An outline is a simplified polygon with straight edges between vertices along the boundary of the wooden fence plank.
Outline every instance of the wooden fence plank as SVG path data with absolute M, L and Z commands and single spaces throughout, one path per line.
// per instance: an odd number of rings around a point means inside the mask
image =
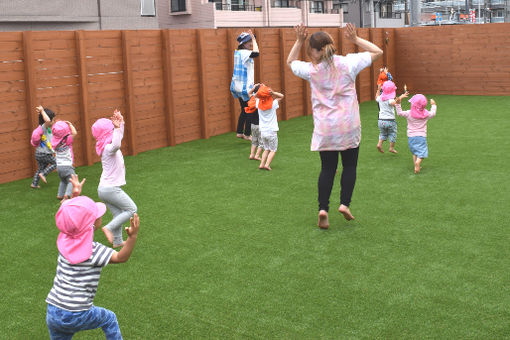
M 175 134 L 175 119 L 174 115 L 175 111 L 175 101 L 173 97 L 172 78 L 172 59 L 170 51 L 171 38 L 170 37 L 170 30 L 161 30 L 163 47 L 162 52 L 163 65 L 164 83 L 165 113 L 165 122 L 167 129 L 167 145 L 172 146 L 176 145 Z
M 131 64 L 130 41 L 130 31 L 122 31 L 122 43 L 123 65 L 123 70 L 125 105 L 125 113 L 128 138 L 128 147 L 130 155 L 136 155 L 137 153 L 135 138 L 136 135 L 135 130 L 134 103 L 132 76 Z
M 280 52 L 280 56 L 281 84 L 281 88 L 279 92 L 285 94 L 286 89 L 288 88 L 286 76 L 288 67 L 286 63 L 286 55 L 287 57 L 286 48 L 285 31 L 284 27 L 279 29 Z M 288 120 L 288 113 L 287 109 L 286 100 L 282 100 L 280 104 L 279 103 L 282 114 L 282 120 Z
M 199 95 L 200 111 L 201 133 L 201 137 L 205 139 L 209 138 L 208 123 L 207 89 L 206 66 L 205 46 L 204 45 L 203 30 L 199 29 L 198 28 L 196 37 L 197 41 L 198 51 L 197 55 L 198 59 L 199 75 Z
M 38 123 L 34 112 L 37 105 L 36 98 L 36 89 L 34 65 L 32 46 L 33 36 L 32 31 L 25 31 L 23 34 L 23 55 L 25 70 L 25 85 L 26 113 L 28 116 L 27 122 L 28 122 L 27 130 L 29 134 L 27 140 L 30 140 L 32 131 L 37 127 Z M 35 161 L 35 149 L 31 148 L 31 161 L 33 173 L 37 169 L 37 165 Z
M 82 143 L 83 153 L 83 162 L 88 165 L 93 164 L 91 127 L 89 120 L 88 97 L 88 78 L 86 60 L 86 55 L 87 56 L 84 45 L 84 35 L 83 31 L 76 31 L 75 36 L 78 59 L 77 58 L 80 86 L 80 103 L 79 101 L 80 109 L 80 119 L 82 131 L 81 135 L 83 136 Z

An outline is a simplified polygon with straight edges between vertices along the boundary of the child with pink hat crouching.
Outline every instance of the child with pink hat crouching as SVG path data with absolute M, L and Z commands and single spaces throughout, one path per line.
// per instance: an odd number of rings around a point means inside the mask
M 427 98 L 421 94 L 415 94 L 409 101 L 411 104 L 411 109 L 407 111 L 402 111 L 400 103 L 402 98 L 397 99 L 396 108 L 397 114 L 406 118 L 408 122 L 407 130 L 408 142 L 410 150 L 413 155 L 414 171 L 415 174 L 419 173 L 421 169 L 421 163 L 423 159 L 428 157 L 427 134 L 427 121 L 436 115 L 437 107 L 434 99 L 430 99 L 431 107 L 430 111 L 426 110 L 427 102 Z M 407 97 L 408 93 L 406 90 L 406 92 L 401 98 Z
M 56 273 L 52 287 L 46 299 L 47 305 L 47 312 L 46 321 L 51 339 L 70 339 L 77 331 L 102 328 L 107 339 L 122 339 L 121 333 L 115 313 L 104 308 L 94 306 L 93 302 L 97 289 L 102 268 L 111 263 L 119 263 L 126 262 L 130 257 L 136 242 L 139 226 L 139 219 L 136 213 L 131 220 L 130 228 L 126 228 L 128 238 L 123 248 L 118 252 L 99 243 L 93 241 L 93 232 L 101 226 L 106 207 L 103 203 L 97 203 L 85 196 L 79 196 L 85 179 L 80 183 L 77 175 L 72 175 L 71 182 L 73 186 L 72 198 L 63 202 L 55 216 L 56 224 L 60 231 L 57 241 L 57 247 L 59 251 Z
M 51 145 L 55 151 L 57 171 L 60 178 L 60 183 L 58 188 L 57 199 L 63 200 L 71 197 L 72 187 L 70 181 L 71 176 L 76 173 L 73 166 L 74 160 L 73 147 L 72 149 L 73 140 L 78 133 L 72 123 L 68 121 L 59 121 L 52 125 L 52 134 Z

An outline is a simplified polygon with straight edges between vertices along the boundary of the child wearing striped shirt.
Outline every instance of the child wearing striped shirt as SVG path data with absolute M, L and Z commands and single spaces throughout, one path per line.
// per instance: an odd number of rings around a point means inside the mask
M 115 313 L 109 310 L 92 305 L 97 290 L 102 268 L 111 263 L 123 263 L 129 259 L 135 245 L 139 228 L 139 219 L 136 213 L 131 220 L 130 227 L 125 229 L 129 237 L 120 252 L 93 241 L 94 231 L 100 228 L 106 207 L 103 203 L 97 203 L 85 196 L 79 196 L 85 179 L 80 182 L 77 175 L 73 174 L 70 179 L 73 186 L 72 198 L 64 201 L 57 212 L 55 219 L 60 232 L 57 241 L 57 247 L 59 251 L 56 273 L 52 287 L 46 299 L 47 305 L 46 323 L 49 331 L 50 339 L 70 339 L 77 331 L 101 328 L 107 339 L 122 339 L 121 333 Z

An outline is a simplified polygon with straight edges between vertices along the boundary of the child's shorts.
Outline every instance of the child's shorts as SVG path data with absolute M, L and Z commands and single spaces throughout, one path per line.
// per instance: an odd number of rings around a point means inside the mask
M 277 132 L 269 132 L 271 133 L 266 133 L 262 134 L 262 139 L 263 149 L 271 151 L 276 152 L 278 147 L 278 141 Z
M 261 133 L 260 132 L 259 125 L 251 124 L 251 134 L 252 140 L 251 138 L 251 143 L 253 146 L 262 147 Z
M 384 141 L 388 139 L 389 139 L 390 142 L 394 143 L 396 142 L 397 134 L 397 122 L 394 120 L 385 120 L 379 119 L 378 122 L 378 126 L 380 131 L 379 140 L 383 140 Z
M 428 156 L 428 149 L 426 137 L 420 136 L 416 136 L 412 137 L 408 137 L 408 142 L 411 153 L 419 158 L 427 158 Z

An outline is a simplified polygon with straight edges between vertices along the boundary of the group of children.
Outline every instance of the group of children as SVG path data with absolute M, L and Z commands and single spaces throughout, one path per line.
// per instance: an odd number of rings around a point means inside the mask
M 427 121 L 436 115 L 437 107 L 434 99 L 430 99 L 431 107 L 430 111 L 426 110 L 427 102 L 427 98 L 421 94 L 414 95 L 409 101 L 412 104 L 410 110 L 403 111 L 401 107 L 401 102 L 403 98 L 407 98 L 409 93 L 404 85 L 404 93 L 397 97 L 396 92 L 397 87 L 392 80 L 391 76 L 386 67 L 380 70 L 380 74 L 378 78 L 378 88 L 376 94 L 376 100 L 379 106 L 378 128 L 380 132 L 377 147 L 378 152 L 385 153 L 382 147 L 384 141 L 389 140 L 390 146 L 388 152 L 397 153 L 395 146 L 397 135 L 397 125 L 395 117 L 395 108 L 397 114 L 406 118 L 408 123 L 407 129 L 408 145 L 413 157 L 414 173 L 416 174 L 420 172 L 423 159 L 428 157 L 427 132 Z
M 31 143 L 36 149 L 35 156 L 38 166 L 31 185 L 32 188 L 39 188 L 39 180 L 47 183 L 46 176 L 56 168 L 60 181 L 57 196 L 61 203 L 56 215 L 56 224 L 60 232 L 56 242 L 59 253 L 56 273 L 52 287 L 47 297 L 47 324 L 51 339 L 70 339 L 77 331 L 102 327 L 107 339 L 122 339 L 118 323 L 114 313 L 106 309 L 94 306 L 93 302 L 96 292 L 102 267 L 110 263 L 122 263 L 128 260 L 135 245 L 139 227 L 136 203 L 120 188 L 126 184 L 124 160 L 120 149 L 124 131 L 124 119 L 119 111 L 115 110 L 112 117 L 98 119 L 92 126 L 92 134 L 96 140 L 96 154 L 100 156 L 103 169 L 98 188 L 98 196 L 105 203 L 97 203 L 85 196 L 80 196 L 85 179 L 80 182 L 74 170 L 73 162 L 74 158 L 72 144 L 77 131 L 70 121 L 54 121 L 56 114 L 51 110 L 38 105 L 39 126 L 32 132 Z M 102 217 L 106 211 L 107 206 L 113 216 L 112 220 L 101 229 L 114 248 L 122 247 L 119 252 L 93 241 L 93 232 L 102 226 Z M 122 226 L 129 221 L 131 226 L 125 230 L 129 238 L 124 242 Z

